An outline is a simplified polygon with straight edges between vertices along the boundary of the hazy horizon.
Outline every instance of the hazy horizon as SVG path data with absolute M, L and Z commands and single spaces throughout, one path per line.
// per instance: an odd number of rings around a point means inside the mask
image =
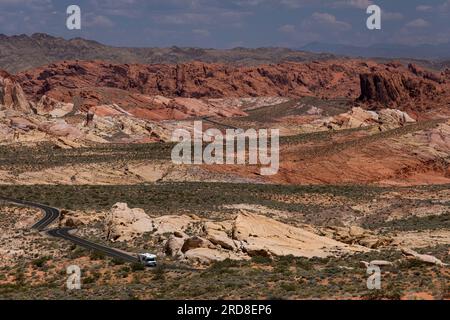
M 366 0 L 335 0 L 331 1 L 291 0 L 170 0 L 166 1 L 158 0 L 109 0 L 105 1 L 91 0 L 78 1 L 82 15 L 82 30 L 68 30 L 65 25 L 67 17 L 66 10 L 72 1 L 36 0 L 0 0 L 0 32 L 9 35 L 22 34 L 45 33 L 66 38 L 80 37 L 97 41 L 104 44 L 123 47 L 192 47 L 224 49 L 238 47 L 258 48 L 263 47 L 275 47 L 298 48 L 314 42 L 365 47 L 375 44 L 396 44 L 413 45 L 426 43 L 432 45 L 450 42 L 450 0 L 412 0 L 405 3 L 382 0 L 375 3 L 382 8 L 382 30 L 370 30 L 366 29 L 367 7 L 375 2 Z

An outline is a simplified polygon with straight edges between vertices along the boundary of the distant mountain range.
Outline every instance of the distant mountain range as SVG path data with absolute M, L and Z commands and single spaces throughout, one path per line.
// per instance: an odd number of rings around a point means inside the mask
M 329 44 L 314 42 L 300 48 L 298 49 L 300 50 L 318 53 L 325 52 L 333 54 L 354 57 L 370 57 L 393 58 L 401 58 L 424 59 L 430 60 L 441 59 L 450 59 L 450 43 L 437 45 L 424 45 L 424 44 L 415 46 L 380 44 L 365 47 L 337 44 Z
M 0 69 L 13 73 L 63 60 L 97 60 L 110 61 L 116 63 L 142 63 L 146 64 L 165 63 L 180 63 L 194 60 L 211 63 L 219 62 L 252 65 L 264 63 L 275 63 L 283 61 L 305 61 L 329 59 L 334 56 L 327 54 L 319 54 L 293 50 L 284 48 L 260 48 L 256 49 L 238 48 L 226 50 L 195 48 L 181 48 L 177 47 L 163 48 L 124 48 L 108 46 L 94 41 L 77 38 L 69 40 L 40 33 L 29 35 L 8 36 L 0 34 Z
M 22 35 L 8 36 L 0 34 L 0 68 L 9 72 L 14 73 L 64 60 L 101 60 L 115 63 L 168 64 L 198 61 L 209 63 L 230 63 L 240 65 L 252 65 L 284 62 L 282 61 L 305 62 L 316 60 L 325 60 L 335 58 L 336 56 L 389 58 L 442 59 L 431 63 L 424 61 L 418 63 L 428 67 L 439 69 L 450 65 L 450 44 L 444 45 L 427 46 L 423 45 L 414 47 L 402 46 L 390 46 L 378 45 L 365 48 L 353 46 L 312 43 L 297 50 L 293 49 L 273 47 L 263 48 L 237 48 L 224 50 L 218 49 L 172 47 L 168 48 L 133 48 L 108 46 L 95 41 L 78 38 L 67 40 L 63 38 L 40 33 L 30 35 Z M 448 58 L 448 62 L 443 62 L 444 58 Z

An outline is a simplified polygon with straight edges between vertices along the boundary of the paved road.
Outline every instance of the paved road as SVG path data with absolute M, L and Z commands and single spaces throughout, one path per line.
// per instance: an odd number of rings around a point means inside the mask
M 60 214 L 60 212 L 58 209 L 54 208 L 44 205 L 30 202 L 21 200 L 12 199 L 0 196 L 0 200 L 2 200 L 20 205 L 24 206 L 33 207 L 37 208 L 44 212 L 45 215 L 43 219 L 34 224 L 31 228 L 37 230 L 42 231 L 46 228 L 52 223 L 59 218 Z
M 67 240 L 80 246 L 88 249 L 92 249 L 102 253 L 111 257 L 123 260 L 134 263 L 134 262 L 138 262 L 138 259 L 135 257 L 125 253 L 109 247 L 98 244 L 92 242 L 78 237 L 71 234 L 69 232 L 75 229 L 69 228 L 62 228 L 60 229 L 54 229 L 47 232 L 49 235 Z
M 225 128 L 237 130 L 238 129 L 237 127 L 226 124 L 221 123 L 217 121 L 210 119 L 210 117 L 203 117 L 202 120 L 216 125 L 225 127 Z
M 61 238 L 70 241 L 75 244 L 85 248 L 95 250 L 111 257 L 130 262 L 138 262 L 138 258 L 112 248 L 89 241 L 70 234 L 70 231 L 75 230 L 71 228 L 55 228 L 57 229 L 48 230 L 46 233 L 54 237 Z M 50 225 L 60 217 L 60 212 L 58 209 L 48 206 L 27 201 L 12 199 L 0 196 L 0 200 L 2 200 L 20 205 L 37 208 L 43 211 L 45 215 L 41 220 L 34 224 L 31 228 L 43 232 Z

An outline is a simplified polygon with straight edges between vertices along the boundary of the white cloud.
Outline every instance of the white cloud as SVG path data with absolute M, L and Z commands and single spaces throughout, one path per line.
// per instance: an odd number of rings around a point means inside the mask
M 404 18 L 403 14 L 396 12 L 388 12 L 382 11 L 382 19 L 384 20 L 393 21 L 400 20 L 404 19 Z
M 440 4 L 439 9 L 440 11 L 449 12 L 450 10 L 450 0 L 445 1 L 441 6 Z
M 342 1 L 337 1 L 333 3 L 333 6 L 338 7 L 346 6 L 360 9 L 366 9 L 371 5 L 374 3 L 370 0 L 340 0 Z
M 239 0 L 234 2 L 240 6 L 257 6 L 266 2 L 266 0 Z
M 100 15 L 89 14 L 85 16 L 85 21 L 84 25 L 88 26 L 89 27 L 110 28 L 116 26 L 112 20 L 105 16 L 101 15 Z
M 224 10 L 211 10 L 213 11 L 195 12 L 185 12 L 177 13 L 159 14 L 155 14 L 151 17 L 153 21 L 159 24 L 176 25 L 207 25 L 212 24 L 219 25 L 236 26 L 240 26 L 245 17 L 251 15 L 251 12 L 238 11 Z
M 195 35 L 203 37 L 208 37 L 210 36 L 210 32 L 208 30 L 204 29 L 193 29 L 192 31 Z
M 421 18 L 417 18 L 419 19 L 416 19 L 407 23 L 405 26 L 405 27 L 420 28 L 424 28 L 429 26 L 429 23 L 425 20 Z
M 27 10 L 40 11 L 40 12 L 52 10 L 53 6 L 52 5 L 52 1 L 50 0 L 0 0 L 0 8 L 3 8 L 5 10 L 16 10 L 16 12 L 24 10 Z
M 286 6 L 290 8 L 299 8 L 305 5 L 305 3 L 304 1 L 292 0 L 281 0 L 280 3 L 282 5 Z
M 351 25 L 346 22 L 337 20 L 335 16 L 328 13 L 315 12 L 309 19 L 305 20 L 302 24 L 303 27 L 309 30 L 318 29 L 329 29 L 331 33 L 331 31 L 346 31 L 351 29 Z
M 90 0 L 90 4 L 92 5 L 94 9 L 93 11 L 98 13 L 102 13 L 103 15 L 136 18 L 142 13 L 140 9 L 143 2 L 140 0 Z
M 52 2 L 49 0 L 0 0 L 0 5 L 21 5 L 40 4 L 48 4 Z
M 285 33 L 294 33 L 296 30 L 295 26 L 290 24 L 285 24 L 287 25 L 284 25 L 278 28 L 278 31 Z
M 179 13 L 175 14 L 166 14 L 154 15 L 153 18 L 154 21 L 161 24 L 181 25 L 192 24 L 207 24 L 211 23 L 211 19 L 212 17 L 206 14 L 200 13 Z
M 423 12 L 429 12 L 433 11 L 433 7 L 428 5 L 419 5 L 416 7 L 416 11 Z

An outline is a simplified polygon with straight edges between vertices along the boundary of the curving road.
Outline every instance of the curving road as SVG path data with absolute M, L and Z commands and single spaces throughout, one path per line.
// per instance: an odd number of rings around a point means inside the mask
M 69 232 L 75 230 L 72 228 L 59 228 L 46 231 L 51 236 L 64 239 L 82 247 L 100 252 L 108 256 L 129 262 L 138 262 L 138 258 L 118 250 L 83 239 L 73 235 Z M 60 210 L 52 207 L 27 201 L 8 198 L 0 196 L 0 200 L 2 200 L 19 205 L 37 208 L 41 210 L 45 215 L 41 220 L 34 224 L 31 228 L 42 232 L 50 225 L 60 217 Z
M 46 205 L 38 204 L 27 201 L 13 199 L 0 196 L 0 200 L 2 200 L 20 205 L 24 206 L 33 207 L 37 208 L 44 212 L 45 215 L 43 219 L 34 224 L 31 228 L 39 231 L 43 231 L 46 228 L 57 219 L 58 219 L 60 215 L 60 211 L 58 209 L 47 206 Z
M 54 229 L 47 232 L 49 235 L 71 241 L 73 243 L 82 247 L 95 250 L 111 257 L 123 260 L 134 263 L 135 262 L 139 262 L 137 258 L 125 253 L 109 247 L 98 244 L 92 242 L 78 237 L 71 234 L 69 232 L 75 229 L 69 228 L 61 228 L 59 229 Z
M 226 124 L 221 123 L 217 121 L 211 119 L 211 117 L 203 117 L 202 120 L 210 123 L 216 125 L 224 127 L 228 129 L 232 129 L 236 130 L 240 128 Z

